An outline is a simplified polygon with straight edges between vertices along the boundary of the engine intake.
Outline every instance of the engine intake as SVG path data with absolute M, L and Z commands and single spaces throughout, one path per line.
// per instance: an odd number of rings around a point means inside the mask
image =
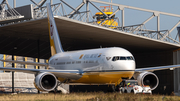
M 148 72 L 142 72 L 144 73 L 140 73 L 137 77 L 138 85 L 142 86 L 149 85 L 151 89 L 152 90 L 153 90 L 157 87 L 159 83 L 159 79 L 158 78 L 154 73 Z
M 45 72 L 45 73 L 38 74 L 35 78 L 34 83 L 35 86 L 38 90 L 43 91 L 50 91 L 54 90 L 57 85 L 57 80 L 55 76 L 51 73 L 49 73 Z

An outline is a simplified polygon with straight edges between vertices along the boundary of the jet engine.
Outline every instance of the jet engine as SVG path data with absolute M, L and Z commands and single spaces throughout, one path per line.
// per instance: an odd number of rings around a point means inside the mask
M 55 76 L 51 73 L 43 72 L 45 73 L 41 73 L 36 76 L 34 82 L 35 87 L 39 90 L 42 91 L 50 91 L 54 90 L 57 85 L 57 80 Z
M 159 83 L 159 79 L 158 78 L 154 73 L 150 72 L 143 72 L 138 75 L 137 76 L 138 85 L 142 86 L 149 85 L 151 89 L 152 90 L 153 90 L 157 87 Z

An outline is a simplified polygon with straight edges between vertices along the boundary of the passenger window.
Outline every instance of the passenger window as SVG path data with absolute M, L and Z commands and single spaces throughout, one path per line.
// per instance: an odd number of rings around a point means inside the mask
M 126 57 L 120 57 L 120 60 L 126 60 Z
M 77 64 L 81 63 L 81 61 L 76 61 Z
M 67 62 L 66 64 L 71 64 L 71 62 Z

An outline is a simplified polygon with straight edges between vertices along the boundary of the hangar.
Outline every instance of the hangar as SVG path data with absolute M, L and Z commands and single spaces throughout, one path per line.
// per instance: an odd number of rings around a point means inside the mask
M 71 16 L 55 16 L 55 20 L 58 28 L 59 35 L 61 39 L 63 46 L 64 50 L 67 51 L 87 49 L 106 47 L 122 47 L 130 51 L 134 55 L 136 62 L 137 68 L 156 66 L 169 65 L 176 64 L 180 62 L 179 57 L 179 50 L 180 46 L 179 42 L 175 39 L 168 37 L 169 33 L 179 25 L 179 22 L 170 30 L 164 32 L 159 29 L 156 31 L 149 31 L 138 28 L 143 25 L 154 17 L 157 17 L 159 20 L 159 14 L 171 15 L 171 16 L 180 17 L 180 15 L 166 13 L 162 12 L 158 12 L 158 15 L 156 11 L 142 9 L 128 6 L 130 8 L 138 10 L 143 10 L 154 13 L 153 15 L 140 25 L 136 25 L 132 31 L 137 30 L 141 31 L 144 33 L 138 34 L 140 33 L 134 34 L 129 30 L 125 32 L 126 28 L 134 27 L 134 26 L 125 26 L 122 24 L 122 26 L 114 28 L 107 28 L 107 26 L 99 25 L 91 23 L 93 22 L 84 22 L 69 18 Z M 50 53 L 48 29 L 48 22 L 46 16 L 35 18 L 34 14 L 30 14 L 34 16 L 27 18 L 19 18 L 19 20 L 1 20 L 0 33 L 0 54 L 7 54 L 21 56 L 31 57 L 43 59 L 47 59 L 50 57 Z M 178 69 L 173 71 L 167 70 L 159 71 L 155 72 L 159 78 L 160 83 L 157 89 L 153 91 L 160 94 L 165 92 L 169 94 L 173 92 L 179 93 L 178 89 L 179 81 L 176 80 L 179 78 L 178 72 L 180 71 Z M 118 6 L 117 10 L 112 14 L 115 14 L 115 12 L 122 11 L 122 17 L 124 11 L 125 5 L 116 4 L 99 1 L 93 0 L 84 0 L 77 8 L 73 8 L 74 12 L 70 14 L 80 14 L 76 12 L 84 5 L 88 5 L 90 4 L 95 6 L 92 2 L 107 4 L 113 5 L 114 6 Z M 72 7 L 62 0 L 60 4 L 54 4 L 54 9 L 57 9 L 58 5 L 66 4 L 70 7 Z M 36 13 L 37 8 L 33 8 L 32 4 L 28 6 L 33 13 Z M 154 36 L 157 35 L 157 39 L 145 35 L 144 32 L 150 32 L 149 33 Z M 43 12 L 46 7 L 40 7 Z M 19 14 L 26 16 L 23 12 Z M 87 16 L 86 20 L 87 21 L 90 19 Z M 23 9 L 23 7 L 19 7 L 19 9 Z M 18 7 L 14 9 L 18 11 Z M 101 12 L 101 9 L 96 8 Z M 87 10 L 87 14 L 88 16 L 88 8 Z M 123 24 L 123 16 L 122 18 L 122 22 Z M 41 1 L 47 1 L 43 0 Z

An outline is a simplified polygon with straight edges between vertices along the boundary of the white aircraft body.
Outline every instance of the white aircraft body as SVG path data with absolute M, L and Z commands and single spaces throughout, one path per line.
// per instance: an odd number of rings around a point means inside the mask
M 1 61 L 6 62 L 25 64 L 31 65 L 42 66 L 48 66 L 48 70 L 35 69 L 13 68 L 4 67 L 0 67 L 0 70 L 11 71 L 23 72 L 27 73 L 31 73 L 35 74 L 36 78 L 35 76 L 34 84 L 37 89 L 41 91 L 49 91 L 54 90 L 57 86 L 59 81 L 63 83 L 75 83 L 98 84 L 115 84 L 115 85 L 119 84 L 122 80 L 123 79 L 129 79 L 133 76 L 134 78 L 138 80 L 138 84 L 142 86 L 147 85 L 149 85 L 153 91 L 158 86 L 159 82 L 158 77 L 153 73 L 152 72 L 156 70 L 170 69 L 179 68 L 180 66 L 180 65 L 173 65 L 167 66 L 153 67 L 137 69 L 135 67 L 135 60 L 132 54 L 128 51 L 122 48 L 117 47 L 109 48 L 105 48 L 85 50 L 65 52 L 63 50 L 59 36 L 54 19 L 50 4 L 47 4 L 48 20 L 49 31 L 50 39 L 51 52 L 52 58 L 51 56 L 48 63 L 25 62 L 23 61 L 1 60 Z

